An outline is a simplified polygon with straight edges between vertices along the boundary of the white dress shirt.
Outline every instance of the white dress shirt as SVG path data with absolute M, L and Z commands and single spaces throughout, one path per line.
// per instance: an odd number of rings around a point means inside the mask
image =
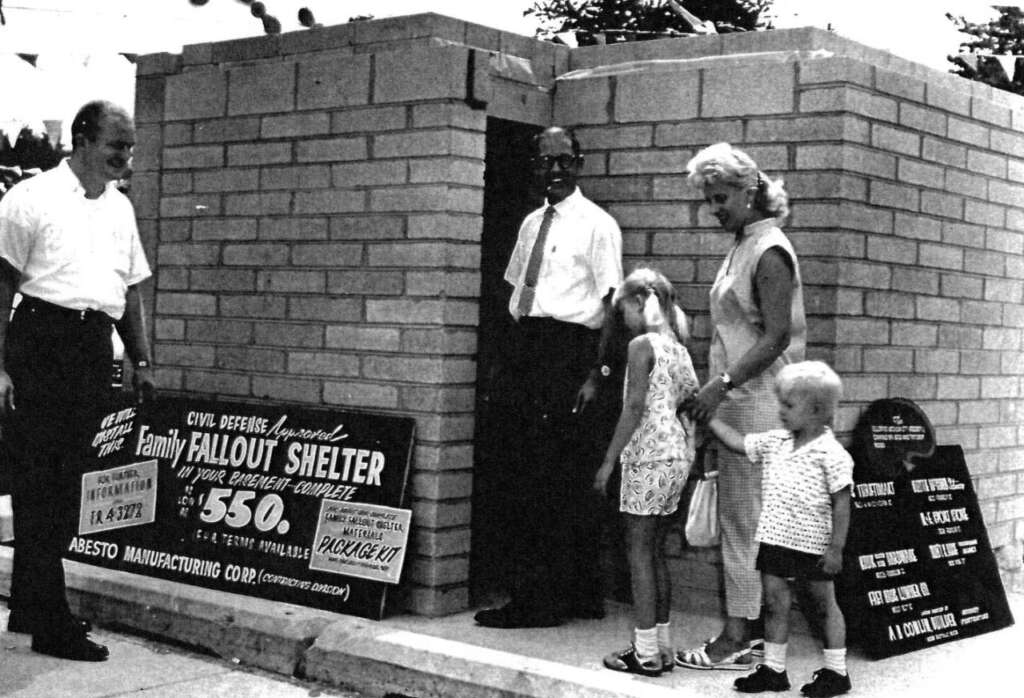
M 126 288 L 152 275 L 139 236 L 132 204 L 111 182 L 97 199 L 88 199 L 78 178 L 65 159 L 56 167 L 19 183 L 0 200 L 0 255 L 22 274 L 18 292 L 73 310 L 99 309 L 117 320 L 124 314 Z
M 593 329 L 600 328 L 603 320 L 602 297 L 622 283 L 622 241 L 619 226 L 608 213 L 582 195 L 578 187 L 572 194 L 554 206 L 556 212 L 547 237 L 530 317 L 550 317 L 561 321 L 577 323 Z M 510 313 L 519 320 L 518 303 L 531 251 L 538 234 L 547 204 L 528 214 L 520 228 L 517 241 L 504 275 L 505 280 L 514 286 L 509 306 Z

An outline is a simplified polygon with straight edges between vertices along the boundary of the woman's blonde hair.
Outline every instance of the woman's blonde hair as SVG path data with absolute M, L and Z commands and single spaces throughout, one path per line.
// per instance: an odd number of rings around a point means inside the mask
M 680 342 L 684 344 L 688 336 L 688 329 L 685 315 L 676 304 L 676 292 L 674 287 L 663 273 L 648 267 L 639 267 L 631 272 L 616 291 L 613 298 L 613 305 L 617 307 L 622 299 L 634 296 L 640 296 L 648 299 L 652 297 L 656 298 L 660 321 L 666 322 Z M 650 322 L 656 318 L 647 318 Z
M 746 190 L 755 189 L 754 207 L 762 213 L 773 218 L 784 218 L 789 214 L 788 196 L 782 179 L 772 180 L 758 169 L 756 162 L 743 151 L 723 142 L 709 146 L 698 152 L 686 165 L 687 182 L 696 188 L 701 188 L 709 184 L 718 183 Z

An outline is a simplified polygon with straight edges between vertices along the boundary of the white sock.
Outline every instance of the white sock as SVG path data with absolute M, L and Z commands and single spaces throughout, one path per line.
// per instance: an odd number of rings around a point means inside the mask
M 671 638 L 671 625 L 670 621 L 665 623 L 659 623 L 655 625 L 659 651 L 671 653 L 675 650 Z
M 841 675 L 847 675 L 846 662 L 846 648 L 829 649 L 827 648 L 823 649 L 825 667 Z
M 637 655 L 642 661 L 660 657 L 656 627 L 644 629 L 634 628 L 634 647 Z
M 784 672 L 786 669 L 786 659 L 788 643 L 774 643 L 767 641 L 765 643 L 765 651 L 764 664 L 776 672 Z

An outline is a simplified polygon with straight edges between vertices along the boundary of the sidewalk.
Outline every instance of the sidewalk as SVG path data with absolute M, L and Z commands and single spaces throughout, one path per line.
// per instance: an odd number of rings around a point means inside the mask
M 629 642 L 629 608 L 609 602 L 609 616 L 600 621 L 577 621 L 555 629 L 496 630 L 475 626 L 470 611 L 443 618 L 397 616 L 378 622 L 185 585 L 69 562 L 67 566 L 71 600 L 77 611 L 102 626 L 122 628 L 196 646 L 247 665 L 379 696 L 466 698 L 527 696 L 540 698 L 689 697 L 733 695 L 731 683 L 741 672 L 676 670 L 654 680 L 609 671 L 601 667 L 601 657 Z M 1004 630 L 879 661 L 851 653 L 849 667 L 855 694 L 864 698 L 973 696 L 996 698 L 1019 695 L 1018 649 L 1024 646 L 1024 629 L 1019 623 Z M 805 633 L 790 638 L 789 673 L 794 695 L 821 662 L 817 643 Z M 678 644 L 687 646 L 718 631 L 719 619 L 687 612 L 672 619 Z M 174 671 L 171 667 L 140 668 L 116 646 L 108 663 L 97 665 L 74 664 L 83 676 L 130 664 L 126 671 Z M 10 548 L 0 547 L 0 594 L 7 594 L 10 572 Z M 1024 595 L 1009 596 L 1015 619 L 1024 618 Z M 0 690 L 7 674 L 0 666 Z

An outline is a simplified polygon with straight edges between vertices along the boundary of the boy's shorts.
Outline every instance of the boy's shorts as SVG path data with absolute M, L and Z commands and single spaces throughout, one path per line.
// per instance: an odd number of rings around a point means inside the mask
M 622 464 L 622 479 L 620 487 L 620 512 L 636 515 L 670 515 L 677 511 L 690 464 L 683 460 L 670 460 L 650 462 L 632 465 Z
M 755 568 L 761 572 L 785 579 L 800 578 L 815 581 L 833 581 L 834 575 L 825 574 L 819 564 L 823 555 L 803 552 L 780 546 L 760 543 Z

